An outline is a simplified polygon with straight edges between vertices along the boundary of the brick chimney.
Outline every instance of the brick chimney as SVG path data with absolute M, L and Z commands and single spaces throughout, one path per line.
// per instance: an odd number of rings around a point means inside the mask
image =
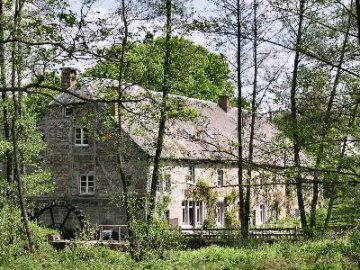
M 218 106 L 220 107 L 226 112 L 228 112 L 231 108 L 230 104 L 230 100 L 228 96 L 224 95 L 220 96 L 219 95 Z
M 67 89 L 72 86 L 75 85 L 76 81 L 76 76 L 77 70 L 74 68 L 68 67 L 65 67 L 61 68 L 61 84 L 62 88 Z

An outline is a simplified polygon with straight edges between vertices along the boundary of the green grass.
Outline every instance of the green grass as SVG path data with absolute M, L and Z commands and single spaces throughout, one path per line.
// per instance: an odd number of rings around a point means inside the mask
M 112 269 L 193 269 L 201 270 L 236 269 L 264 269 L 268 270 L 275 269 L 302 269 L 306 270 L 335 269 L 359 269 L 359 263 L 360 249 L 358 245 L 359 241 L 359 234 L 353 237 L 331 238 L 294 244 L 282 243 L 271 245 L 262 245 L 237 248 L 226 248 L 214 246 L 196 250 L 180 251 L 169 251 L 165 260 L 154 258 L 139 262 L 133 261 L 127 253 L 111 250 L 105 247 L 97 246 L 89 247 L 77 246 L 58 251 L 53 249 L 46 243 L 42 242 L 38 254 L 32 255 L 26 252 L 22 246 L 14 245 L 2 246 L 0 250 L 0 269 L 53 269 L 99 269 L 103 270 Z

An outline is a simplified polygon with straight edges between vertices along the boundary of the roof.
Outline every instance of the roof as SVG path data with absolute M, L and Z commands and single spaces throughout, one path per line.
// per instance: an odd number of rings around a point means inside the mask
M 196 114 L 194 118 L 171 119 L 167 121 L 162 154 L 162 158 L 171 159 L 229 161 L 235 161 L 237 156 L 237 108 L 232 108 L 226 112 L 215 103 L 176 95 L 170 95 L 171 102 Z M 126 85 L 124 92 L 126 102 L 124 104 L 125 109 L 123 129 L 139 147 L 149 155 L 154 157 L 158 128 L 158 120 L 160 113 L 159 105 L 161 100 L 161 93 L 148 90 L 138 85 Z M 48 105 L 67 104 L 76 104 L 84 102 L 80 97 L 87 99 L 103 98 L 107 90 L 119 86 L 117 81 L 106 79 L 92 79 L 86 78 L 68 89 L 67 93 L 60 94 L 56 99 L 60 102 L 53 101 Z M 261 162 L 264 158 L 271 159 L 276 163 L 277 155 L 270 154 L 270 142 L 280 133 L 265 117 L 257 116 L 256 123 L 254 145 L 254 162 Z M 250 114 L 244 110 L 244 137 L 244 160 L 248 149 Z M 76 97 L 68 93 L 75 93 Z

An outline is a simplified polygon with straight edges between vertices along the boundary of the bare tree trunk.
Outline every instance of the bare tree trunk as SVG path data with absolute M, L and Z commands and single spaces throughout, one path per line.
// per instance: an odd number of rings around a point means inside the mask
M 315 167 L 314 176 L 313 191 L 313 195 L 311 204 L 310 221 L 310 226 L 312 230 L 316 225 L 316 208 L 318 201 L 319 186 L 319 182 L 318 169 L 320 165 L 323 158 L 324 148 L 325 146 L 323 141 L 325 138 L 328 132 L 334 101 L 340 79 L 342 67 L 348 42 L 349 33 L 350 29 L 351 21 L 351 15 L 349 15 L 348 23 L 343 42 L 339 60 L 333 85 L 330 95 L 325 114 L 324 119 L 321 130 L 321 142 L 319 148 L 317 152 Z
M 121 182 L 123 190 L 124 201 L 125 213 L 130 232 L 131 232 L 130 226 L 132 217 L 130 209 L 129 198 L 129 194 L 128 185 L 125 172 L 124 173 L 123 156 L 122 150 L 125 144 L 124 142 L 122 126 L 122 95 L 124 90 L 123 87 L 124 67 L 125 63 L 125 55 L 128 43 L 128 38 L 129 34 L 128 27 L 127 15 L 126 11 L 127 7 L 125 1 L 126 0 L 121 0 L 121 17 L 123 22 L 124 30 L 124 34 L 122 40 L 122 45 L 120 57 L 118 66 L 119 70 L 118 80 L 119 84 L 117 91 L 117 99 L 116 106 L 118 118 L 118 143 L 119 141 L 118 150 L 118 163 Z
M 302 182 L 302 178 L 300 170 L 301 165 L 300 160 L 300 151 L 301 147 L 300 143 L 298 122 L 297 111 L 297 96 L 296 91 L 297 93 L 298 80 L 297 82 L 298 74 L 298 69 L 300 61 L 300 54 L 302 42 L 303 28 L 303 22 L 305 10 L 305 0 L 299 0 L 299 20 L 296 39 L 295 48 L 295 52 L 294 63 L 290 94 L 291 108 L 291 117 L 293 124 L 293 148 L 294 162 L 296 170 L 296 174 L 295 178 L 296 184 L 296 190 L 300 214 L 301 224 L 305 232 L 308 232 L 308 227 L 305 210 L 303 195 Z
M 20 83 L 21 79 L 19 75 L 21 74 L 20 69 L 22 68 L 19 62 L 22 56 L 18 55 L 20 43 L 14 42 L 13 41 L 11 49 L 11 79 L 12 95 L 12 99 L 14 110 L 12 117 L 11 124 L 12 157 L 13 179 L 17 184 L 17 188 L 19 203 L 22 219 L 22 221 L 27 239 L 30 252 L 34 253 L 36 250 L 36 248 L 31 230 L 27 213 L 26 201 L 24 189 L 24 184 L 21 176 L 20 167 L 21 169 L 20 151 L 18 146 L 17 123 L 18 119 L 21 117 L 20 100 L 19 96 L 15 89 L 21 87 Z M 15 1 L 13 28 L 13 35 L 17 35 L 20 26 L 19 25 L 21 21 L 21 11 L 23 3 L 18 0 Z
M 163 145 L 163 141 L 165 132 L 167 117 L 167 113 L 166 113 L 168 102 L 168 97 L 171 87 L 170 76 L 171 78 L 171 47 L 170 40 L 171 42 L 172 29 L 171 25 L 172 21 L 172 0 L 166 0 L 166 24 L 165 29 L 166 33 L 165 44 L 164 66 L 163 67 L 164 74 L 162 88 L 162 98 L 160 108 L 160 116 L 158 133 L 156 146 L 156 150 L 153 163 L 153 170 L 151 182 L 150 193 L 149 205 L 148 222 L 151 223 L 153 219 L 156 203 L 156 192 L 158 187 L 159 181 L 159 176 L 161 156 Z
M 243 151 L 242 136 L 243 124 L 242 119 L 243 115 L 242 106 L 242 87 L 241 68 L 242 64 L 241 51 L 242 46 L 241 42 L 242 30 L 241 19 L 242 21 L 241 10 L 241 4 L 240 0 L 237 0 L 236 4 L 237 22 L 237 84 L 237 90 L 238 98 L 237 96 L 238 116 L 237 114 L 238 122 L 237 130 L 238 140 L 238 158 L 237 162 L 238 168 L 238 178 L 239 200 L 239 217 L 241 228 L 241 233 L 244 238 L 248 238 L 248 225 L 245 200 L 243 172 L 244 172 L 243 163 Z
M 249 229 L 250 201 L 251 201 L 251 187 L 250 187 L 252 176 L 253 165 L 254 143 L 255 126 L 256 118 L 257 105 L 256 101 L 258 88 L 258 55 L 257 51 L 258 47 L 258 26 L 257 11 L 258 5 L 257 0 L 253 0 L 253 33 L 254 37 L 253 44 L 253 52 L 254 72 L 253 85 L 251 101 L 251 118 L 250 131 L 249 144 L 248 163 L 248 167 L 247 171 L 248 177 L 248 181 L 246 191 L 245 211 L 246 211 L 245 218 L 246 222 L 245 225 L 247 228 L 247 232 Z

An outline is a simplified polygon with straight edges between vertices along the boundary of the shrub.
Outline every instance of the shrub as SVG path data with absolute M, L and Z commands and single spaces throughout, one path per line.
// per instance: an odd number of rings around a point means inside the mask
M 142 260 L 146 258 L 165 258 L 170 251 L 181 247 L 183 238 L 179 230 L 174 227 L 163 220 L 158 219 L 154 219 L 151 225 L 144 221 L 132 221 L 131 226 L 132 230 L 129 236 L 129 244 L 130 242 L 129 251 L 130 253 L 135 260 Z

